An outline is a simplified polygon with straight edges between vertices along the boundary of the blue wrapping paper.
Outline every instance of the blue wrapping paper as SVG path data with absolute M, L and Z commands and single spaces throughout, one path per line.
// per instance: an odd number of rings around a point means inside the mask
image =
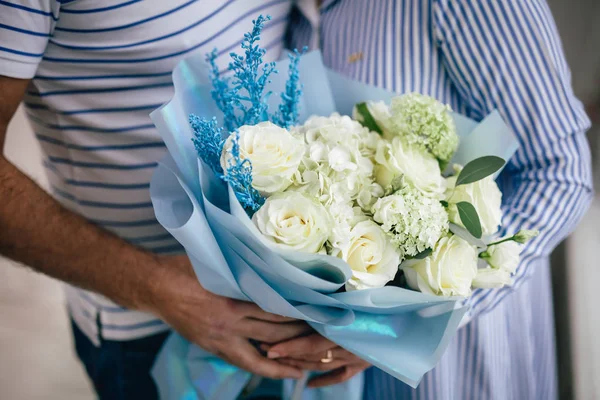
M 268 312 L 307 321 L 318 333 L 415 388 L 424 374 L 435 366 L 456 330 L 466 310 L 456 306 L 457 298 L 443 298 L 395 287 L 335 293 L 351 275 L 350 267 L 342 260 L 325 255 L 303 254 L 277 250 L 260 236 L 234 195 L 196 156 L 188 117 L 191 113 L 208 118 L 223 118 L 211 99 L 208 72 L 203 56 L 198 54 L 182 62 L 173 72 L 175 93 L 172 101 L 150 114 L 170 152 L 157 168 L 151 183 L 151 196 L 157 219 L 185 248 L 198 278 L 204 288 L 216 294 L 255 303 Z M 251 374 L 234 367 L 174 334 L 166 342 L 152 370 L 162 399 L 235 399 L 251 378 Z M 300 122 L 313 114 L 328 115 L 335 111 L 350 115 L 354 104 L 367 100 L 391 100 L 393 93 L 353 81 L 325 68 L 319 52 L 304 55 L 299 65 L 304 93 L 300 111 Z M 479 123 L 454 114 L 461 142 L 453 161 L 463 164 L 482 155 L 496 155 L 508 160 L 518 148 L 517 141 L 496 112 Z M 346 383 L 322 389 L 305 389 L 302 399 L 332 398 L 362 399 L 363 376 L 359 375 Z M 278 93 L 285 89 L 285 74 L 274 75 L 268 90 Z M 293 389 L 293 382 L 285 382 L 284 387 L 288 397 Z M 285 71 L 289 60 L 278 62 L 277 69 Z

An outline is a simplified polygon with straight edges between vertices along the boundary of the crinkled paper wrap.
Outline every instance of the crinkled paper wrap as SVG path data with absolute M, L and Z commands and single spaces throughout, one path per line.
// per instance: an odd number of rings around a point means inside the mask
M 435 366 L 455 333 L 465 310 L 456 306 L 457 299 L 443 298 L 395 287 L 335 293 L 351 275 L 351 270 L 342 260 L 328 256 L 276 251 L 261 238 L 233 194 L 198 158 L 191 139 L 193 135 L 187 119 L 190 113 L 207 118 L 223 116 L 212 102 L 207 68 L 201 54 L 180 62 L 173 74 L 175 93 L 172 101 L 150 114 L 170 152 L 156 170 L 151 183 L 151 196 L 157 219 L 185 248 L 202 287 L 216 294 L 255 303 L 268 312 L 307 321 L 319 333 L 414 388 L 424 375 Z M 197 399 L 234 400 L 251 378 L 250 374 L 235 367 L 173 334 L 160 352 L 152 372 L 162 399 L 185 400 Z M 368 100 L 391 100 L 393 93 L 353 81 L 325 68 L 319 51 L 304 55 L 299 65 L 301 80 L 304 84 L 300 115 L 301 121 L 314 114 L 327 116 L 335 111 L 349 116 L 355 103 Z M 517 149 L 517 141 L 497 113 L 493 113 L 480 123 L 454 115 L 462 143 L 453 161 L 463 164 L 482 155 L 496 155 L 508 160 Z M 323 389 L 305 389 L 303 399 L 331 398 L 362 399 L 362 375 L 349 382 Z M 288 60 L 278 62 L 279 74 L 274 75 L 269 90 L 279 93 L 284 90 Z M 289 397 L 290 382 L 285 385 Z M 276 102 L 278 96 L 271 96 L 271 101 Z

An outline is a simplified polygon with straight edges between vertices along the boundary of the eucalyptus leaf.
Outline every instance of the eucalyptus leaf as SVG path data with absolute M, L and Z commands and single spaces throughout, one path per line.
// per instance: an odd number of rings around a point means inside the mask
M 480 221 L 479 217 L 475 208 L 471 203 L 467 202 L 460 202 L 456 204 L 460 219 L 463 224 L 470 234 L 476 238 L 481 240 L 482 234 L 482 230 Z
M 457 177 L 456 186 L 472 183 L 480 180 L 488 176 L 493 174 L 504 166 L 505 160 L 496 156 L 484 156 L 471 161 L 465 165 Z
M 475 238 L 468 230 L 461 226 L 451 223 L 450 222 L 449 228 L 452 233 L 466 241 L 472 245 L 477 247 L 479 251 L 485 251 L 488 247 L 485 242 L 481 239 Z
M 357 112 L 361 115 L 363 121 L 359 121 L 362 125 L 370 130 L 378 133 L 382 136 L 383 132 L 371 114 L 366 103 L 363 102 L 356 104 L 356 108 Z

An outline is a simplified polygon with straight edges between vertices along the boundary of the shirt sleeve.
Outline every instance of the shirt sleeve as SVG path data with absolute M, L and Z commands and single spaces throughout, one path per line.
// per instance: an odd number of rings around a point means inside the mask
M 60 3 L 54 0 L 19 0 L 15 1 L 0 1 L 0 75 L 16 78 L 28 79 L 33 77 L 41 60 L 47 44 L 52 34 L 58 18 Z
M 515 273 L 513 286 L 500 289 L 476 289 L 466 303 L 469 311 L 464 322 L 490 311 L 507 295 L 518 288 L 529 276 L 533 267 L 573 230 L 584 214 L 592 199 L 591 166 L 590 151 L 584 132 L 591 126 L 582 105 L 574 96 L 570 82 L 570 74 L 552 16 L 544 0 L 436 0 L 433 9 L 434 32 L 442 55 L 444 64 L 472 117 L 482 118 L 494 109 L 498 110 L 517 136 L 520 148 L 508 164 L 500 178 L 513 190 L 503 200 L 503 235 L 515 233 L 519 228 L 537 229 L 541 234 L 523 247 L 520 264 Z

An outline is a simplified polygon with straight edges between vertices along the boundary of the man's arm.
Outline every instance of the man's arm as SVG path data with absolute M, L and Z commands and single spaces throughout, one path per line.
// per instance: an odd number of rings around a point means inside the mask
M 100 293 L 129 308 L 150 312 L 162 318 L 184 336 L 204 348 L 249 371 L 274 378 L 300 377 L 300 370 L 263 358 L 248 342 L 248 338 L 273 343 L 305 333 L 308 329 L 307 325 L 264 312 L 255 305 L 226 299 L 206 292 L 198 282 L 186 256 L 158 256 L 130 244 L 64 208 L 0 154 L 0 254 L 27 265 L 40 272 L 80 287 Z M 0 77 L 0 149 L 3 148 L 8 124 L 23 96 L 29 81 Z
M 476 290 L 467 302 L 471 318 L 491 310 L 506 296 L 528 278 L 537 261 L 548 256 L 555 246 L 572 231 L 584 214 L 592 198 L 592 191 L 589 148 L 585 136 L 589 123 L 582 106 L 572 92 L 569 72 L 551 14 L 544 0 L 437 0 L 434 11 L 434 27 L 444 64 L 464 102 L 468 104 L 471 117 L 482 118 L 494 109 L 498 110 L 517 136 L 521 146 L 501 177 L 508 179 L 514 191 L 503 203 L 503 233 L 513 233 L 520 228 L 538 229 L 541 234 L 524 247 L 521 262 L 515 274 L 514 286 L 496 290 Z
M 161 259 L 153 254 L 134 247 L 108 232 L 103 230 L 64 208 L 31 180 L 10 163 L 4 156 L 0 155 L 0 185 L 2 204 L 0 211 L 0 254 L 27 265 L 38 271 L 80 287 L 101 293 L 127 307 L 151 312 L 152 285 L 155 276 L 161 269 Z M 27 80 L 1 78 L 0 83 L 1 102 L 0 107 L 0 148 L 3 148 L 7 126 L 19 103 L 28 84 Z

